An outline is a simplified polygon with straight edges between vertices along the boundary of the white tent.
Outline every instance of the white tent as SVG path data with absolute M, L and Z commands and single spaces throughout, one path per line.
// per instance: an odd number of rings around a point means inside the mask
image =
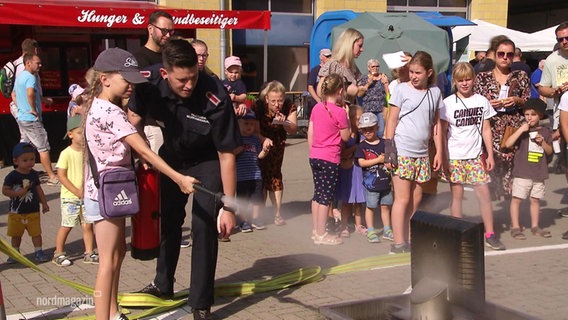
M 550 27 L 542 30 L 531 33 L 531 36 L 535 37 L 542 40 L 542 41 L 546 40 L 549 46 L 550 46 L 548 51 L 552 51 L 553 47 L 557 44 L 556 39 L 555 29 L 559 26 L 557 25 Z
M 457 26 L 452 29 L 452 33 L 454 42 L 463 38 L 469 36 L 468 51 L 484 51 L 488 48 L 490 41 L 494 36 L 501 35 L 505 35 L 511 39 L 523 52 L 536 51 L 551 51 L 554 45 L 555 40 L 555 36 L 542 36 L 530 34 L 492 24 L 482 20 L 477 19 L 472 21 L 477 24 L 474 26 Z

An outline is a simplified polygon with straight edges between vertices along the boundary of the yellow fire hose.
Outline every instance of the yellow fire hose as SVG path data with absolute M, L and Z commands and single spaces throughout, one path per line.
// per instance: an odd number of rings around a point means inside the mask
M 378 268 L 410 264 L 410 253 L 391 255 L 384 255 L 365 258 L 349 263 L 325 269 L 318 266 L 307 267 L 267 279 L 255 280 L 244 282 L 216 284 L 215 289 L 215 296 L 219 297 L 236 296 L 243 296 L 258 293 L 280 290 L 295 286 L 311 283 L 322 280 L 326 276 L 358 271 L 370 270 Z M 118 298 L 121 307 L 146 307 L 150 309 L 137 313 L 128 315 L 130 319 L 139 319 L 159 314 L 183 306 L 187 301 L 189 291 L 186 289 L 175 293 L 173 300 L 165 300 L 149 294 L 137 293 L 121 293 Z M 82 293 L 92 296 L 94 291 L 92 287 L 68 280 L 44 270 L 22 255 L 2 239 L 0 239 L 0 251 L 22 264 Z M 94 315 L 71 318 L 77 320 L 86 320 L 95 319 Z M 130 313 L 130 310 L 122 309 L 122 313 Z

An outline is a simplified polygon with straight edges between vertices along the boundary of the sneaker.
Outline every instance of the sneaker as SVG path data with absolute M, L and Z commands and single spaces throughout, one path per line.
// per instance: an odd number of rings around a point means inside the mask
M 125 314 L 121 313 L 119 317 L 118 316 L 117 320 L 128 320 L 128 318 Z
M 7 264 L 13 264 L 17 263 L 17 261 L 11 257 L 9 257 L 6 261 Z
M 54 255 L 52 262 L 58 266 L 65 267 L 69 266 L 73 263 L 66 257 L 65 252 Z
M 161 298 L 171 299 L 173 297 L 173 293 L 162 293 L 158 287 L 152 282 L 141 290 L 137 291 L 137 293 L 141 293 L 148 294 Z
M 252 226 L 249 222 L 245 221 L 244 220 L 240 227 L 241 231 L 241 232 L 245 233 L 249 233 L 253 231 L 253 227 Z
M 382 237 L 382 238 L 390 241 L 394 241 L 394 237 L 393 232 L 391 229 L 387 229 L 389 230 L 384 231 Z
M 393 254 L 410 253 L 411 249 L 409 244 L 405 243 L 401 244 L 391 244 L 389 254 Z
M 83 263 L 90 264 L 99 264 L 99 257 L 98 253 L 94 252 L 90 254 L 86 253 L 85 253 L 83 261 Z
M 495 233 L 488 238 L 487 237 L 485 238 L 486 244 L 489 247 L 495 250 L 506 250 L 506 247 L 496 238 Z
M 193 244 L 189 241 L 185 240 L 181 240 L 180 245 L 181 248 L 187 248 L 191 246 Z
M 252 227 L 256 230 L 263 230 L 267 228 L 261 220 L 257 218 L 252 220 Z
M 194 320 L 213 320 L 217 318 L 210 312 L 210 308 L 205 308 L 207 309 L 192 309 L 192 312 Z
M 48 261 L 50 260 L 45 254 L 43 251 L 44 250 L 39 250 L 35 252 L 35 261 L 39 263 Z

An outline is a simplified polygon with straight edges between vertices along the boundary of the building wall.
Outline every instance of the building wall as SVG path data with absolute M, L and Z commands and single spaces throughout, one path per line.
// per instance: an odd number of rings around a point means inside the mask
M 340 10 L 352 10 L 356 12 L 370 11 L 377 12 L 386 12 L 387 4 L 387 0 L 318 0 L 314 0 L 316 5 L 315 8 L 314 20 L 322 14 L 327 11 Z
M 480 19 L 500 26 L 507 27 L 508 4 L 508 0 L 472 0 L 470 7 L 470 14 L 468 18 L 471 20 L 476 19 Z

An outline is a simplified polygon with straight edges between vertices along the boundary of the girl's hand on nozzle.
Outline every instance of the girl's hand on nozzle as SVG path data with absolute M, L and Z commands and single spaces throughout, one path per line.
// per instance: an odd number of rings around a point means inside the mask
M 194 192 L 194 184 L 199 183 L 199 180 L 198 180 L 191 176 L 186 176 L 184 175 L 178 182 L 178 184 L 182 192 L 186 194 L 190 194 Z

